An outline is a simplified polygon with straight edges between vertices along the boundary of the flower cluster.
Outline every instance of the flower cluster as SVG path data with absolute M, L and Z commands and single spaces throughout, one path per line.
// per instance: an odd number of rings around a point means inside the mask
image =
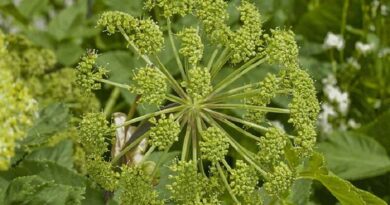
M 267 45 L 268 44 L 265 50 L 267 54 L 270 63 L 278 64 L 286 67 L 290 67 L 292 65 L 296 65 L 298 56 L 298 46 L 296 45 L 294 33 L 290 30 L 283 30 L 278 28 L 271 30 L 271 35 L 264 35 Z
M 109 34 L 113 34 L 119 32 L 126 35 L 126 39 L 130 45 L 133 44 L 138 49 L 140 53 L 145 54 L 149 54 L 154 53 L 160 51 L 164 41 L 163 35 L 158 26 L 154 21 L 150 19 L 146 19 L 140 20 L 131 16 L 131 15 L 121 12 L 117 11 L 113 12 L 109 11 L 102 14 L 100 18 L 97 23 L 99 27 L 100 26 L 105 28 Z
M 203 158 L 212 162 L 215 163 L 219 161 L 223 160 L 227 153 L 229 148 L 229 144 L 224 133 L 218 128 L 216 127 L 209 127 L 201 133 L 202 139 L 200 143 L 200 149 L 202 153 L 202 158 Z
M 288 190 L 293 182 L 294 178 L 294 174 L 291 170 L 285 163 L 281 162 L 279 165 L 274 167 L 274 171 L 268 175 L 268 179 L 264 186 L 265 189 L 269 194 L 274 195 L 280 195 L 288 191 Z
M 258 180 L 258 175 L 255 169 L 241 160 L 236 161 L 236 167 L 232 171 L 230 176 L 231 178 L 230 185 L 232 188 L 233 193 L 237 195 L 237 196 L 244 197 L 244 198 L 250 196 L 254 191 L 259 179 Z
M 101 84 L 97 81 L 101 80 L 107 73 L 107 71 L 104 67 L 96 65 L 96 60 L 98 56 L 98 55 L 95 50 L 91 50 L 84 56 L 83 56 L 76 69 L 77 69 L 77 79 L 76 81 L 78 85 L 84 89 L 89 93 L 93 90 L 96 90 L 101 88 Z
M 186 88 L 187 93 L 195 100 L 198 101 L 200 100 L 209 94 L 212 90 L 213 89 L 211 83 L 211 76 L 209 72 L 206 68 L 199 67 L 195 67 L 191 69 L 190 69 L 188 73 L 188 78 L 189 76 L 188 82 L 184 82 L 182 83 Z
M 135 84 L 131 86 L 130 91 L 137 94 L 142 96 L 141 98 L 141 102 L 147 102 L 147 103 L 160 105 L 165 98 L 168 88 L 165 75 L 160 71 L 154 67 L 147 66 L 138 69 L 134 74 L 132 80 Z
M 179 33 L 178 34 L 179 39 L 180 37 L 182 43 L 181 48 L 179 51 L 184 57 L 188 58 L 188 62 L 192 65 L 195 65 L 202 59 L 203 55 L 204 46 L 199 35 L 197 30 L 193 28 L 185 28 L 184 30 Z
M 10 159 L 14 156 L 15 152 L 14 150 L 17 142 L 21 140 L 25 137 L 27 129 L 33 122 L 34 117 L 37 111 L 36 101 L 32 98 L 27 89 L 18 81 L 14 78 L 8 70 L 1 69 L 0 72 L 0 143 L 0 170 L 7 170 L 10 164 Z
M 259 140 L 258 144 L 260 148 L 258 155 L 261 161 L 265 163 L 274 164 L 278 162 L 283 158 L 284 154 L 284 150 L 287 144 L 287 137 L 285 133 L 281 130 L 278 128 L 270 128 L 267 132 L 264 137 L 263 137 Z
M 178 135 L 180 131 L 180 127 L 179 123 L 175 120 L 173 115 L 172 114 L 167 117 L 165 115 L 161 115 L 160 119 L 153 118 L 149 121 L 155 126 L 151 127 L 149 135 L 150 137 L 150 141 L 149 141 L 151 145 L 158 147 L 159 150 L 164 150 L 170 147 L 173 143 L 173 142 L 178 140 Z
M 177 14 L 183 16 L 184 16 L 192 11 L 194 4 L 195 0 L 146 0 L 145 5 L 146 8 L 150 10 L 151 9 L 155 7 L 161 8 L 163 11 L 163 16 L 167 18 L 169 18 Z

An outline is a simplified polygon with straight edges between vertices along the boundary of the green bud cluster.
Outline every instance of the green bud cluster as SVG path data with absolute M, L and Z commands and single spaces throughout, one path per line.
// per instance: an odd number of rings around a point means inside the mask
M 173 142 L 178 140 L 178 135 L 180 132 L 180 124 L 176 121 L 175 120 L 173 115 L 172 114 L 167 117 L 165 115 L 161 115 L 159 119 L 153 118 L 150 121 L 153 125 L 150 130 L 149 135 L 149 143 L 154 146 L 158 147 L 159 150 L 164 150 L 171 146 Z
M 182 43 L 181 45 L 181 49 L 179 50 L 180 54 L 181 54 L 188 59 L 188 61 L 191 65 L 195 65 L 201 60 L 203 56 L 204 46 L 200 37 L 197 30 L 194 28 L 186 28 L 179 33 L 178 32 L 178 37 L 180 38 Z
M 158 25 L 154 21 L 150 19 L 142 19 L 142 20 L 135 18 L 128 14 L 123 12 L 115 11 L 109 11 L 103 13 L 97 23 L 99 27 L 100 26 L 105 28 L 109 34 L 113 34 L 117 32 L 125 32 L 129 39 L 130 43 L 134 43 L 139 50 L 140 54 L 151 54 L 160 51 L 164 42 L 163 34 L 160 30 Z
M 161 200 L 159 200 L 157 192 L 153 189 L 152 180 L 150 176 L 141 169 L 141 167 L 131 167 L 125 166 L 122 171 L 119 182 L 119 197 L 122 204 L 126 204 L 149 205 L 161 205 L 165 203 Z
M 231 30 L 226 24 L 227 18 L 228 20 L 228 15 L 226 11 L 228 5 L 226 1 L 222 0 L 198 0 L 196 6 L 196 16 L 199 18 L 203 25 L 205 30 L 209 37 L 212 41 L 218 43 L 227 44 L 230 38 L 231 34 Z
M 287 138 L 286 133 L 284 133 L 281 129 L 273 127 L 270 127 L 264 137 L 260 138 L 259 142 L 258 143 L 260 150 L 258 154 L 259 157 L 262 162 L 274 165 L 282 159 L 284 155 L 284 150 L 287 144 Z
M 84 115 L 82 120 L 79 126 L 79 143 L 83 146 L 85 151 L 86 151 L 87 157 L 95 157 L 103 155 L 107 150 L 108 143 L 106 141 L 106 137 L 109 136 L 112 130 L 108 125 L 108 121 L 105 118 L 104 113 L 89 113 Z
M 292 184 L 295 177 L 294 173 L 291 170 L 285 163 L 281 162 L 280 164 L 274 167 L 273 173 L 268 173 L 268 178 L 264 185 L 265 190 L 271 195 L 280 195 L 288 191 L 290 188 Z
M 298 135 L 294 139 L 294 144 L 299 148 L 301 156 L 307 156 L 311 155 L 314 146 L 316 141 L 316 131 L 315 133 L 316 120 L 320 109 L 318 101 L 316 97 L 316 93 L 313 80 L 310 77 L 308 73 L 303 70 L 296 67 L 292 67 L 281 72 L 284 80 L 283 85 L 284 86 L 293 90 L 292 92 L 293 98 L 289 106 L 291 112 L 289 122 L 293 124 L 297 131 Z
M 237 160 L 236 165 L 236 167 L 231 171 L 230 180 L 230 185 L 234 194 L 241 197 L 245 198 L 250 196 L 254 191 L 258 182 L 258 175 L 255 169 L 251 166 L 247 164 L 243 161 L 241 160 Z
M 296 43 L 294 33 L 290 30 L 284 30 L 278 28 L 278 29 L 271 29 L 271 35 L 266 34 L 264 37 L 268 45 L 265 50 L 268 57 L 270 63 L 277 64 L 281 65 L 285 67 L 289 67 L 297 64 L 298 54 L 298 47 Z
M 51 68 L 55 65 L 56 61 L 56 57 L 54 53 L 50 50 L 38 47 L 32 44 L 26 37 L 19 35 L 5 35 L 2 43 L 6 46 L 7 53 L 2 57 L 6 64 L 6 68 L 11 69 L 14 76 L 25 78 L 28 78 L 32 76 L 41 75 L 45 73 L 45 71 Z
M 111 163 L 104 161 L 103 157 L 98 156 L 100 157 L 88 158 L 86 160 L 86 168 L 89 176 L 98 184 L 105 189 L 110 191 L 114 191 L 117 187 L 118 186 L 118 182 L 119 174 L 113 171 L 113 167 L 112 167 Z
M 155 7 L 161 8 L 163 11 L 163 16 L 167 18 L 169 18 L 176 14 L 181 15 L 179 16 L 184 16 L 187 14 L 191 13 L 194 5 L 195 0 L 146 0 L 145 5 L 146 8 L 150 10 Z
M 193 161 L 179 161 L 170 166 L 171 171 L 173 171 L 174 175 L 170 175 L 169 178 L 172 182 L 167 187 L 171 194 L 171 198 L 178 204 L 199 204 L 200 201 L 206 193 L 204 191 L 204 187 L 207 186 L 207 179 L 203 175 L 199 173 L 195 164 Z
M 77 72 L 76 78 L 77 78 L 76 82 L 78 86 L 79 86 L 85 90 L 89 93 L 93 90 L 97 90 L 101 88 L 101 84 L 97 81 L 101 79 L 107 74 L 107 70 L 103 67 L 101 66 L 96 66 L 96 60 L 98 56 L 98 55 L 95 50 L 90 50 L 87 54 L 82 57 L 80 62 L 79 63 L 76 68 Z
M 137 94 L 142 96 L 140 101 L 159 105 L 165 100 L 168 89 L 168 85 L 167 84 L 165 75 L 158 70 L 157 68 L 148 66 L 137 69 L 132 78 L 134 85 L 131 86 L 130 91 Z
M 28 127 L 32 125 L 34 117 L 37 111 L 37 106 L 36 102 L 29 93 L 27 88 L 19 81 L 14 78 L 8 70 L 4 69 L 0 69 L 0 170 L 5 170 L 9 167 L 11 158 L 15 155 L 15 146 L 17 146 L 17 141 L 21 140 L 25 137 Z
M 210 73 L 207 68 L 199 67 L 195 67 L 191 69 L 190 69 L 188 73 L 188 82 L 183 82 L 182 85 L 186 87 L 186 90 L 190 97 L 196 101 L 198 101 L 202 99 L 208 95 L 213 89 L 212 85 L 211 84 L 211 77 Z
M 257 55 L 259 47 L 263 44 L 263 40 L 260 38 L 262 34 L 262 23 L 260 14 L 255 5 L 252 4 L 244 0 L 239 8 L 239 10 L 241 15 L 240 19 L 243 25 L 232 35 L 232 40 L 229 46 L 232 49 L 233 53 L 231 60 L 232 63 L 239 63 L 243 61 L 247 61 L 253 56 Z
M 215 127 L 209 127 L 201 133 L 202 139 L 202 141 L 200 141 L 200 150 L 202 154 L 201 157 L 214 163 L 215 163 L 224 159 L 224 158 L 228 152 L 229 147 L 229 143 L 226 136 L 225 135 L 219 128 Z
M 259 84 L 259 86 L 254 88 L 249 89 L 246 91 L 250 91 L 254 89 L 258 90 L 258 94 L 254 95 L 256 96 L 250 97 L 245 99 L 245 104 L 259 106 L 264 106 L 268 105 L 275 96 L 279 88 L 279 81 L 277 77 L 273 74 L 268 74 Z M 260 122 L 264 121 L 266 113 L 264 111 L 254 110 L 247 110 L 247 113 L 243 116 L 248 120 L 254 122 Z

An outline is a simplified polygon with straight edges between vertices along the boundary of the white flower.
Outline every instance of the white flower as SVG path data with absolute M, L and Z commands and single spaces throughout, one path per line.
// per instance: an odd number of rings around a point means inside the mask
M 355 58 L 351 57 L 347 59 L 347 62 L 349 65 L 357 70 L 360 70 L 361 68 L 361 66 Z
M 386 47 L 386 48 L 381 49 L 379 52 L 378 56 L 381 58 L 382 58 L 390 54 L 390 48 Z
M 329 74 L 326 78 L 322 79 L 322 83 L 325 85 L 336 85 L 337 83 L 337 81 L 334 75 L 333 74 Z
M 343 37 L 340 35 L 335 34 L 331 32 L 328 32 L 326 37 L 325 38 L 323 46 L 324 49 L 329 49 L 336 48 L 338 50 L 342 50 L 344 48 L 345 44 Z
M 358 123 L 353 119 L 349 119 L 347 123 L 349 127 L 353 128 L 351 129 L 356 129 L 360 127 L 361 125 L 362 124 Z
M 368 54 L 369 53 L 374 49 L 374 45 L 372 44 L 365 44 L 359 41 L 357 43 L 356 41 L 355 47 L 358 51 L 364 55 Z
M 273 126 L 282 130 L 285 130 L 284 126 L 280 121 L 276 120 L 272 121 L 269 122 L 273 125 Z
M 336 84 L 334 77 L 330 76 L 329 76 L 325 79 L 323 79 L 324 86 L 323 91 L 325 95 L 329 101 L 337 104 L 338 110 L 340 112 L 344 115 L 348 112 L 349 106 L 349 96 L 347 92 L 342 92 L 338 86 Z
M 388 9 L 386 5 L 381 5 L 380 9 L 381 13 L 381 15 L 386 16 L 388 15 Z
M 321 106 L 322 110 L 320 114 L 319 115 L 319 125 L 322 131 L 326 133 L 328 133 L 332 131 L 333 130 L 333 126 L 332 125 L 329 121 L 330 121 L 329 118 L 332 117 L 336 117 L 337 115 L 337 113 L 331 105 L 327 103 L 323 103 Z

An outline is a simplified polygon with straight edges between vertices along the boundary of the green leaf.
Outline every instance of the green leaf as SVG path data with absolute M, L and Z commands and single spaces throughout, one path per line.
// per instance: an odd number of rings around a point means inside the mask
M 40 112 L 40 116 L 34 126 L 29 130 L 28 135 L 21 144 L 28 146 L 37 145 L 44 143 L 54 134 L 63 130 L 67 127 L 69 119 L 69 108 L 65 104 L 61 103 L 55 103 L 45 108 Z
M 386 205 L 386 202 L 372 194 L 368 192 L 359 189 L 355 187 L 349 182 L 331 173 L 328 173 L 325 167 L 324 161 L 324 157 L 319 153 L 315 153 L 308 161 L 303 171 L 299 174 L 300 178 L 316 180 L 326 187 L 339 201 L 343 205 Z
M 76 4 L 63 10 L 57 15 L 55 16 L 48 26 L 48 31 L 55 39 L 59 41 L 64 39 L 73 34 L 72 32 L 72 28 L 82 23 L 82 19 L 85 14 L 86 10 L 86 5 L 87 1 L 81 1 Z
M 38 176 L 34 175 L 32 176 L 28 176 L 15 178 L 9 185 L 6 191 L 6 196 L 4 201 L 8 204 L 21 204 L 38 205 L 45 204 L 49 205 L 66 204 L 81 204 L 81 201 L 83 198 L 84 189 L 79 187 L 74 187 L 65 185 L 57 184 L 52 181 L 48 181 Z
M 70 140 L 65 140 L 52 147 L 45 147 L 34 151 L 25 157 L 26 160 L 45 161 L 51 161 L 57 163 L 57 164 L 68 168 L 72 168 L 73 166 L 73 142 Z
M 22 0 L 18 6 L 17 7 L 18 11 L 25 17 L 29 19 L 31 19 L 32 16 L 43 9 L 47 6 L 48 0 Z
M 382 144 L 387 150 L 388 151 L 390 151 L 390 139 L 389 135 L 390 131 L 390 110 L 388 110 L 381 115 L 376 119 L 370 123 L 367 124 L 361 127 L 358 131 L 366 134 L 371 137 L 372 137 Z
M 73 42 L 64 42 L 60 44 L 59 44 L 56 51 L 56 55 L 59 63 L 60 63 L 66 66 L 70 66 L 77 62 L 80 58 L 84 52 L 84 49 L 81 48 L 81 46 Z
M 295 205 L 307 205 L 308 202 L 310 198 L 312 186 L 312 180 L 306 179 L 298 179 L 300 180 L 296 180 L 292 186 L 291 191 L 288 197 L 288 201 Z
M 329 169 L 337 175 L 345 179 L 356 180 L 381 175 L 390 171 L 390 159 L 387 155 L 386 151 L 377 141 L 362 134 L 351 132 L 335 132 L 325 141 L 319 144 L 319 149 L 324 155 L 329 165 Z

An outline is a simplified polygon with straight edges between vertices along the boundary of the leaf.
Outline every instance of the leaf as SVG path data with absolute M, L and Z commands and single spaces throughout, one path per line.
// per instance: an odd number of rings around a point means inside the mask
M 288 197 L 288 200 L 292 203 L 290 204 L 299 205 L 307 205 L 308 202 L 310 198 L 312 186 L 312 180 L 304 179 L 298 179 L 300 180 L 296 180 L 292 186 L 291 191 Z
M 54 162 L 59 165 L 63 166 L 67 168 L 73 168 L 73 144 L 71 140 L 65 140 L 52 147 L 45 147 L 34 151 L 30 154 L 25 157 L 26 160 L 45 161 L 49 161 Z
M 85 50 L 81 48 L 81 46 L 73 42 L 66 42 L 59 44 L 56 51 L 56 55 L 59 63 L 64 64 L 62 65 L 70 66 L 77 62 L 84 51 Z
M 55 39 L 59 41 L 64 39 L 69 36 L 72 35 L 72 27 L 77 26 L 75 25 L 79 25 L 83 22 L 78 18 L 82 18 L 86 13 L 86 5 L 87 1 L 79 1 L 78 3 L 61 11 L 60 13 L 55 16 L 48 26 L 48 31 Z
M 388 151 L 390 151 L 390 139 L 389 135 L 390 131 L 390 110 L 388 110 L 378 117 L 378 118 L 371 122 L 361 127 L 358 131 L 366 134 L 371 137 L 372 137 L 382 144 L 387 150 Z
M 79 187 L 75 187 L 57 184 L 52 181 L 48 181 L 38 176 L 34 175 L 32 176 L 28 176 L 15 178 L 9 185 L 6 192 L 6 196 L 4 201 L 8 204 L 21 204 L 38 205 L 45 204 L 49 205 L 64 204 L 81 204 L 81 201 L 83 198 L 84 189 Z
M 329 169 L 337 175 L 345 179 L 356 180 L 381 175 L 390 171 L 390 159 L 387 155 L 386 151 L 377 141 L 362 134 L 351 132 L 335 132 L 325 141 L 319 144 L 319 149 L 324 155 L 329 165 Z
M 65 104 L 61 103 L 52 104 L 45 108 L 40 112 L 40 116 L 35 124 L 28 132 L 28 135 L 21 144 L 28 146 L 37 145 L 44 143 L 54 134 L 63 130 L 67 127 L 69 119 L 69 108 Z
M 18 6 L 17 4 L 17 8 L 20 13 L 25 17 L 29 19 L 31 19 L 32 16 L 43 9 L 43 8 L 47 6 L 48 2 L 48 0 L 22 0 Z
M 303 171 L 299 174 L 301 178 L 308 179 L 316 180 L 320 182 L 337 198 L 342 205 L 386 205 L 386 202 L 372 194 L 368 192 L 359 189 L 355 187 L 349 182 L 331 173 L 328 173 L 324 165 L 324 157 L 319 153 L 315 153 L 308 161 Z

